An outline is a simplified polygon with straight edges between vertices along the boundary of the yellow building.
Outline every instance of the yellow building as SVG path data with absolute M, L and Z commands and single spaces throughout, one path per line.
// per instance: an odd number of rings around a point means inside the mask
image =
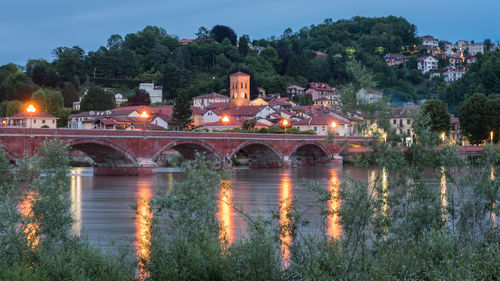
M 270 104 L 264 100 L 260 97 L 250 101 L 249 104 L 249 105 L 254 106 L 265 106 Z

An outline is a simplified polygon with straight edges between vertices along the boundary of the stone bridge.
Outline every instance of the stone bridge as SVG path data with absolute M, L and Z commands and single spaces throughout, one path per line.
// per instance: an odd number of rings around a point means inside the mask
M 184 158 L 192 159 L 196 152 L 204 152 L 207 158 L 228 166 L 232 164 L 231 160 L 239 151 L 243 152 L 248 156 L 251 167 L 288 167 L 292 165 L 310 165 L 331 163 L 342 164 L 342 158 L 338 154 L 353 145 L 359 147 L 366 143 L 367 139 L 360 137 L 335 137 L 333 143 L 327 143 L 325 136 L 307 135 L 296 135 L 225 133 L 135 131 L 103 130 L 45 129 L 12 128 L 0 128 L 0 144 L 6 152 L 11 162 L 23 156 L 24 151 L 32 155 L 47 140 L 56 138 L 64 145 L 82 151 L 95 161 L 94 171 L 95 175 L 139 175 L 153 173 L 157 167 L 156 163 L 160 156 L 170 150 L 178 151 Z

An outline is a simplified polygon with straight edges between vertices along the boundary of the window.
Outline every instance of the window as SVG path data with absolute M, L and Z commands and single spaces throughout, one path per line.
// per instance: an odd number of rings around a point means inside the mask
M 237 94 L 236 91 L 233 95 L 233 98 L 237 98 Z
M 42 120 L 42 123 L 45 124 L 45 120 Z
M 407 125 L 410 125 L 410 119 L 407 119 Z
M 314 130 L 315 131 L 317 131 L 317 127 L 315 125 Z
M 396 119 L 393 119 L 393 123 L 395 126 L 396 122 Z
M 36 123 L 36 120 L 33 120 L 33 123 Z

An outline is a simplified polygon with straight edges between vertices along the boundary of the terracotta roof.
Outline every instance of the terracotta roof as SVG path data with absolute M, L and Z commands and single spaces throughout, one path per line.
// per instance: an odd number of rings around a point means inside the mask
M 102 118 L 104 119 L 99 119 L 99 121 L 105 125 L 114 125 L 119 124 L 114 120 L 106 118 Z
M 191 106 L 192 114 L 193 115 L 203 115 L 207 110 L 199 108 L 200 107 Z
M 192 99 L 200 99 L 215 98 L 228 99 L 229 101 L 229 97 L 224 95 L 219 94 L 214 92 L 215 93 L 212 93 L 204 95 L 197 96 Z
M 326 114 L 322 114 L 320 115 L 316 115 L 310 118 L 295 122 L 291 125 L 329 125 L 333 122 L 334 122 L 338 125 L 343 125 L 348 124 L 348 123 L 341 120 L 333 117 L 333 116 Z
M 312 89 L 320 91 L 333 91 L 337 90 L 335 88 L 331 88 L 327 83 L 312 82 L 310 83 L 309 84 L 309 89 Z
M 286 88 L 288 89 L 294 89 L 302 90 L 306 89 L 297 85 L 291 85 Z
M 254 116 L 266 107 L 267 106 L 242 106 L 238 107 L 232 107 L 225 111 L 224 114 L 230 116 L 248 116 L 252 117 Z
M 46 113 L 37 111 L 33 113 L 23 112 L 6 117 L 11 119 L 14 118 L 52 118 L 57 119 L 57 117 L 47 114 Z
M 227 109 L 231 107 L 229 106 L 231 106 L 229 102 L 225 102 L 221 103 L 214 103 L 209 105 L 204 108 L 206 109 Z
M 420 107 L 421 106 L 413 105 L 409 105 L 411 106 L 407 106 L 399 108 L 392 108 L 391 111 L 391 117 L 396 118 L 408 118 L 411 114 L 413 112 L 419 109 Z
M 436 59 L 431 56 L 421 56 L 423 57 L 419 57 L 418 60 L 419 61 L 423 61 L 429 58 L 435 59 L 436 61 Z
M 329 56 L 325 53 L 320 51 L 314 51 L 314 53 L 315 53 L 317 57 L 324 57 Z

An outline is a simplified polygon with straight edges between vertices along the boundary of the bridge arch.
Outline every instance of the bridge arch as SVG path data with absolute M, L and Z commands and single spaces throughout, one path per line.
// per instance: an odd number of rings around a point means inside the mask
M 230 160 L 234 158 L 238 152 L 242 151 L 248 156 L 249 160 L 249 166 L 256 168 L 264 168 L 262 167 L 274 168 L 281 167 L 283 162 L 283 155 L 276 147 L 269 143 L 264 141 L 259 141 L 249 140 L 239 145 L 229 156 Z
M 316 142 L 305 142 L 296 145 L 292 150 L 289 156 L 292 165 L 305 166 L 310 166 L 318 164 L 327 164 L 330 160 L 330 153 L 325 146 L 320 143 Z
M 209 160 L 220 162 L 223 158 L 219 152 L 214 148 L 210 145 L 204 142 L 195 140 L 177 140 L 172 142 L 171 142 L 160 149 L 153 157 L 153 161 L 157 161 L 162 154 L 164 152 L 168 150 L 172 149 L 178 152 L 186 159 L 194 159 L 196 153 L 198 152 L 205 153 L 205 157 Z
M 124 148 L 116 144 L 106 140 L 100 139 L 90 139 L 87 138 L 83 139 L 76 139 L 68 141 L 63 143 L 63 145 L 77 149 L 83 152 L 91 158 L 98 166 L 103 167 L 121 167 L 132 166 L 137 163 L 137 159 L 133 156 Z

